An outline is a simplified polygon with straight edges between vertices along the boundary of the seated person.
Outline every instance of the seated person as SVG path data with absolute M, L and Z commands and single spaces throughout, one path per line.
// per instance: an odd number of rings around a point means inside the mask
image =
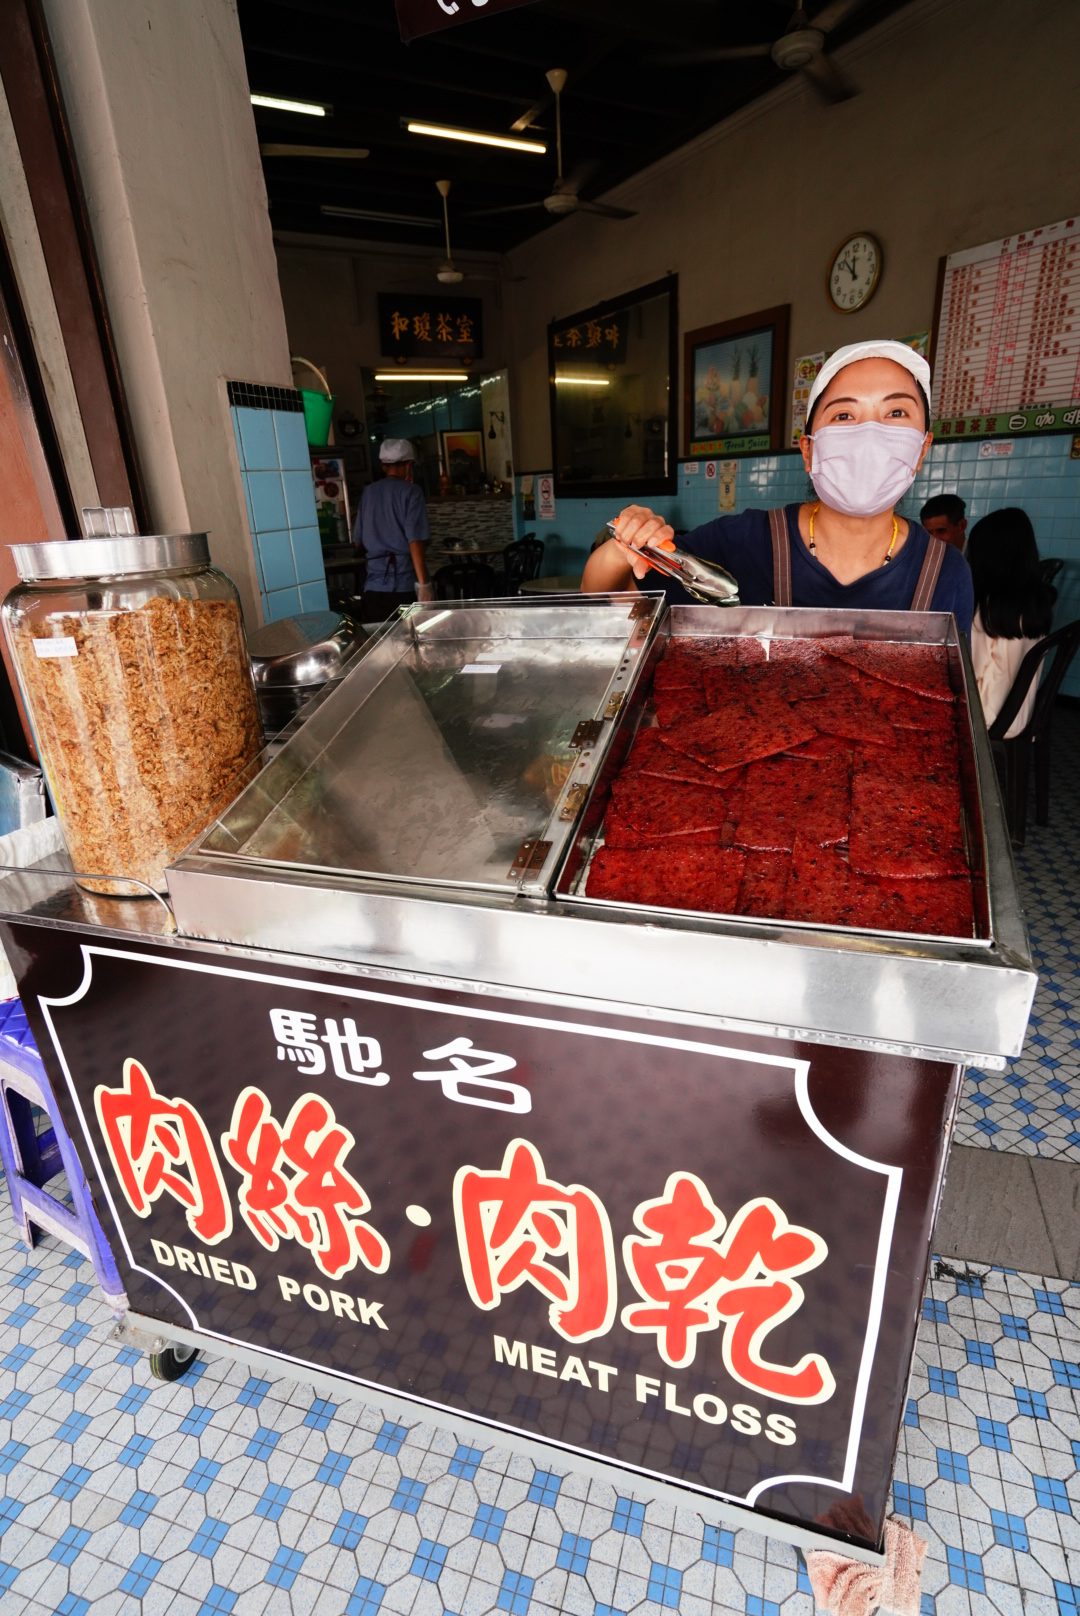
M 974 582 L 975 612 L 971 635 L 972 660 L 987 726 L 991 725 L 1002 707 L 1028 649 L 1050 632 L 1056 592 L 1041 576 L 1036 538 L 1029 518 L 1021 508 L 1005 508 L 990 513 L 972 527 L 966 551 Z M 1020 734 L 1029 723 L 1038 685 L 1034 680 L 1023 705 L 1006 738 Z
M 935 537 L 963 551 L 967 535 L 966 506 L 964 500 L 954 493 L 946 493 L 930 497 L 920 510 L 920 524 Z

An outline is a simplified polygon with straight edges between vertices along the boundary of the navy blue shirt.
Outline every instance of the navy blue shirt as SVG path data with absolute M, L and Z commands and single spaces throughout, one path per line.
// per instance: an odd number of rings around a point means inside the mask
M 929 543 L 939 543 L 920 525 L 911 521 L 906 541 L 891 561 L 850 584 L 841 584 L 808 550 L 798 530 L 799 503 L 785 506 L 791 556 L 792 598 L 794 606 L 878 610 L 909 610 Z M 738 581 L 742 605 L 772 605 L 774 598 L 772 547 L 767 509 L 748 509 L 737 515 L 715 519 L 691 531 L 679 544 L 685 551 L 722 564 Z M 969 634 L 973 613 L 973 584 L 968 564 L 958 548 L 945 544 L 942 565 L 930 609 L 955 614 L 960 631 Z M 677 582 L 652 572 L 638 586 L 651 591 L 661 587 L 672 604 L 693 604 L 693 600 Z
M 424 498 L 418 486 L 396 477 L 385 477 L 371 484 L 362 494 L 354 530 L 354 542 L 362 547 L 367 557 L 366 589 L 379 592 L 408 592 L 414 587 L 416 577 L 409 549 L 409 541 L 429 542 L 430 531 Z

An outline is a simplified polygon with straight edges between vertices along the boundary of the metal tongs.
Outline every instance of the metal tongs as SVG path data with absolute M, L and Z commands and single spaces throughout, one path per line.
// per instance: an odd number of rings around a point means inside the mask
M 623 546 L 628 550 L 633 547 L 659 572 L 678 581 L 689 594 L 703 603 L 727 606 L 739 604 L 739 586 L 737 580 L 721 566 L 677 549 L 669 550 L 644 545 L 639 547 Z M 613 522 L 604 525 L 611 536 L 621 543 Z

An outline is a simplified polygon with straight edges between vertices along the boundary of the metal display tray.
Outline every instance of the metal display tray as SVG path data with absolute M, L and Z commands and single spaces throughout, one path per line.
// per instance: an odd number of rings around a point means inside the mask
M 964 647 L 949 616 L 698 607 L 665 610 L 642 647 L 624 703 L 627 723 L 612 719 L 585 767 L 594 774 L 634 721 L 638 680 L 645 686 L 669 632 L 805 636 L 840 632 L 946 644 L 962 679 L 971 731 L 970 833 L 981 846 L 988 911 L 980 940 L 915 938 L 650 910 L 635 911 L 580 901 L 569 890 L 581 838 L 570 818 L 561 852 L 526 884 L 486 890 L 278 865 L 193 847 L 169 869 L 170 893 L 179 932 L 184 937 L 374 967 L 427 981 L 470 982 L 585 1006 L 606 1003 L 628 1006 L 644 1020 L 661 1013 L 713 1025 L 1000 1068 L 1021 1051 L 1037 977 L 1032 965 L 990 751 Z
M 924 940 L 990 947 L 993 941 L 986 830 L 979 781 L 973 714 L 981 716 L 981 708 L 965 650 L 952 618 L 944 614 L 868 613 L 862 615 L 813 612 L 805 609 L 769 610 L 770 626 L 762 624 L 763 608 L 739 610 L 696 607 L 674 607 L 668 617 L 666 634 L 652 655 L 661 655 L 669 640 L 755 636 L 767 649 L 772 641 L 799 638 L 823 639 L 840 634 L 861 642 L 940 645 L 946 649 L 950 682 L 957 699 L 957 743 L 964 830 L 973 894 L 974 930 L 949 937 L 921 932 L 847 927 L 837 923 L 798 921 L 799 931 L 877 936 L 913 942 Z M 661 914 L 675 921 L 691 919 L 695 923 L 725 919 L 774 928 L 785 923 L 782 917 L 762 918 L 704 910 L 644 905 L 587 894 L 590 865 L 604 842 L 604 824 L 611 788 L 644 721 L 648 722 L 649 681 L 642 678 L 621 713 L 618 728 L 594 783 L 555 888 L 555 895 L 572 903 L 652 917 Z

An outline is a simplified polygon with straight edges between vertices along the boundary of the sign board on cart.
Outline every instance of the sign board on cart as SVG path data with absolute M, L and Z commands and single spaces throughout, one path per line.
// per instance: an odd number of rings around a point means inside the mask
M 758 1529 L 875 1549 L 880 1542 L 958 1070 L 928 1062 L 717 1031 L 475 989 L 411 986 L 359 970 L 345 974 L 203 948 L 117 941 L 19 922 L 2 928 L 20 961 L 23 1002 L 93 1181 L 135 1313 L 234 1347 L 249 1344 L 289 1364 L 332 1372 L 377 1401 L 380 1388 L 414 1403 L 418 1413 L 605 1466 L 619 1483 L 646 1494 L 668 1483 L 699 1508 L 758 1517 Z

